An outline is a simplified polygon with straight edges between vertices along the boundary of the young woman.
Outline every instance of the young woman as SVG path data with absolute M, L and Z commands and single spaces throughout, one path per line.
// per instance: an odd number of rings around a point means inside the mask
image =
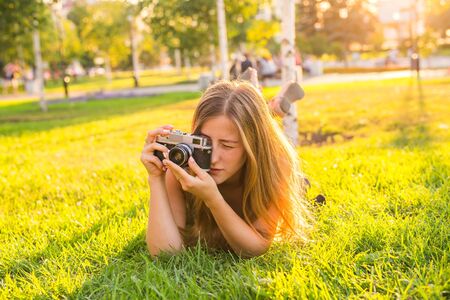
M 202 96 L 193 117 L 192 134 L 208 136 L 212 142 L 211 170 L 207 172 L 200 168 L 192 158 L 189 159 L 189 172 L 167 159 L 162 161 L 153 154 L 155 150 L 163 152 L 167 158 L 168 148 L 155 142 L 157 135 L 167 135 L 174 127 L 166 125 L 149 132 L 141 159 L 148 172 L 148 181 L 151 192 L 146 240 L 151 255 L 158 255 L 161 251 L 174 253 L 201 240 L 210 248 L 230 250 L 242 257 L 251 257 L 261 255 L 267 251 L 275 236 L 287 237 L 296 236 L 304 237 L 309 216 L 302 194 L 303 188 L 297 153 L 288 141 L 272 116 L 268 106 L 259 91 L 249 83 L 241 81 L 228 82 L 224 81 L 209 87 Z

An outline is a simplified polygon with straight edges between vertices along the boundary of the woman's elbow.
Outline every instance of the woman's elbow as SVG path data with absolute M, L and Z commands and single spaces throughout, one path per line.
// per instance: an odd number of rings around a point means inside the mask
M 153 245 L 149 243 L 147 243 L 147 248 L 149 253 L 151 257 L 155 257 L 159 255 L 161 251 L 158 247 L 156 247 Z
M 174 246 L 169 244 L 167 245 L 158 245 L 152 241 L 148 239 L 146 239 L 147 248 L 151 257 L 155 257 L 161 254 L 162 253 L 166 253 L 172 255 L 174 255 L 180 252 L 182 248 L 182 245 L 180 245 Z
M 247 251 L 241 251 L 238 255 L 243 258 L 251 258 L 260 256 L 266 253 L 269 249 L 272 241 L 267 241 L 267 240 L 261 243 L 257 246 L 252 249 L 250 249 Z

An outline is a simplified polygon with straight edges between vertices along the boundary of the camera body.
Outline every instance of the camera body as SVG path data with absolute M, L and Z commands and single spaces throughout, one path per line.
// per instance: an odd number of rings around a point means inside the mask
M 158 136 L 155 141 L 165 146 L 169 149 L 169 160 L 183 168 L 187 166 L 189 157 L 192 156 L 196 162 L 203 170 L 208 171 L 210 170 L 212 148 L 212 144 L 210 139 L 204 136 L 194 135 L 177 130 L 173 130 L 166 136 Z M 162 161 L 164 158 L 162 151 L 155 150 L 154 155 L 158 157 Z

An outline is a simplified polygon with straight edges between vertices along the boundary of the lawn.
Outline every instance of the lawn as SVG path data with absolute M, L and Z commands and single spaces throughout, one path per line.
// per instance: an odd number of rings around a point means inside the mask
M 112 80 L 109 82 L 105 76 L 99 76 L 91 77 L 85 76 L 77 78 L 71 78 L 68 90 L 69 90 L 69 95 L 79 92 L 86 93 L 93 93 L 103 91 L 107 91 L 125 89 L 134 87 L 133 75 L 131 71 L 125 71 L 121 72 L 114 72 Z M 165 85 L 191 83 L 196 83 L 201 73 L 206 71 L 205 69 L 197 67 L 193 68 L 183 69 L 181 73 L 173 70 L 164 70 L 160 71 L 156 70 L 145 70 L 140 72 L 140 77 L 139 81 L 140 87 L 144 87 Z M 61 80 L 49 80 L 45 86 L 45 92 L 47 97 L 52 98 L 65 94 Z M 37 96 L 33 95 L 27 95 L 26 98 L 31 99 L 37 99 Z M 0 95 L 4 89 L 0 84 Z M 23 91 L 24 87 L 22 85 L 19 90 Z M 10 87 L 7 92 L 12 92 L 12 88 Z
M 326 205 L 313 208 L 316 222 L 308 244 L 301 246 L 296 243 L 275 243 L 266 255 L 251 259 L 240 259 L 228 253 L 209 253 L 200 247 L 189 249 L 174 257 L 163 257 L 153 260 L 148 255 L 144 240 L 149 195 L 144 168 L 140 165 L 139 158 L 147 130 L 168 122 L 183 130 L 189 130 L 193 110 L 199 97 L 199 93 L 177 93 L 154 97 L 54 104 L 46 114 L 39 112 L 37 103 L 28 101 L 0 101 L 0 298 L 156 298 L 160 299 L 201 298 L 263 299 L 268 298 L 450 298 L 450 229 L 448 225 L 450 218 L 450 153 L 450 78 L 425 80 L 420 87 L 411 79 L 307 86 L 305 99 L 297 104 L 302 144 L 298 149 L 306 173 L 312 184 L 308 197 L 321 193 L 327 197 Z M 268 96 L 274 95 L 276 88 L 264 91 Z
M 114 90 L 134 87 L 133 75 L 131 71 L 124 71 L 122 72 L 114 72 L 112 81 L 110 83 L 105 76 L 98 76 L 90 78 L 86 76 L 76 80 L 72 78 L 70 88 L 71 91 L 91 92 L 97 92 L 100 90 Z M 173 70 L 157 71 L 159 70 L 148 70 L 140 71 L 139 76 L 140 74 L 139 82 L 141 87 L 164 85 L 187 83 L 196 83 L 201 72 L 205 72 L 205 69 L 197 67 L 195 68 L 187 69 L 183 69 L 181 73 Z M 58 92 L 63 93 L 62 82 L 58 80 L 56 81 L 50 81 L 47 87 L 47 92 Z

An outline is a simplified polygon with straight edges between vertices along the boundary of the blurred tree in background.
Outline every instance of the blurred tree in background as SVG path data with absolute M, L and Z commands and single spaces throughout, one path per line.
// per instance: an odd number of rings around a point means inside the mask
M 319 56 L 329 52 L 329 46 L 326 35 L 320 32 L 322 27 L 321 20 L 319 17 L 319 1 L 306 1 L 302 0 L 297 3 L 297 8 L 296 29 L 298 36 L 296 40 L 297 46 L 302 53 L 307 54 L 311 54 Z
M 251 48 L 255 49 L 268 48 L 272 52 L 279 52 L 279 46 L 275 39 L 275 38 L 280 31 L 280 23 L 276 21 L 255 20 L 248 28 L 246 40 Z
M 211 45 L 217 45 L 217 17 L 216 2 L 208 0 L 191 0 L 181 1 L 175 0 L 155 1 L 149 0 L 146 5 L 154 5 L 153 13 L 145 19 L 151 30 L 156 40 L 167 47 L 173 57 L 175 49 L 183 49 L 182 54 L 190 59 L 199 60 L 210 55 Z M 258 0 L 229 0 L 225 2 L 228 38 L 231 51 L 239 48 L 241 44 L 247 42 L 247 31 L 251 25 L 254 16 L 258 10 Z
M 43 59 L 53 75 L 57 76 L 73 61 L 78 60 L 86 69 L 100 65 L 108 69 L 131 69 L 131 46 L 132 24 L 137 28 L 137 49 L 140 64 L 149 67 L 160 65 L 161 59 L 167 51 L 174 62 L 176 49 L 185 59 L 185 64 L 209 65 L 217 50 L 218 39 L 216 1 L 206 0 L 138 0 L 116 1 L 112 0 L 92 1 L 83 0 L 73 1 L 51 0 L 0 0 L 0 67 L 11 61 L 24 65 L 33 66 L 32 34 L 34 26 L 38 26 L 41 39 Z M 297 46 L 301 53 L 319 56 L 330 54 L 344 61 L 351 51 L 387 51 L 383 47 L 384 39 L 382 26 L 373 9 L 375 2 L 367 0 L 298 0 L 296 4 L 296 22 Z M 229 51 L 263 53 L 262 49 L 277 55 L 280 47 L 280 16 L 276 16 L 273 0 L 225 0 L 226 15 Z M 450 25 L 450 0 L 425 0 L 426 30 L 422 33 L 418 43 L 423 53 L 431 53 L 439 47 L 447 47 Z M 411 46 L 411 40 L 401 41 L 405 49 Z
M 450 1 L 446 0 L 428 0 L 426 2 L 427 8 L 426 21 L 427 25 L 433 29 L 438 33 L 439 37 L 445 37 L 447 33 L 445 32 L 450 29 Z
M 90 57 L 102 57 L 108 74 L 112 68 L 116 68 L 121 65 L 122 61 L 127 59 L 129 55 L 129 46 L 125 43 L 128 39 L 129 25 L 126 3 L 119 1 L 101 1 L 88 5 L 82 1 L 78 1 L 67 17 L 77 25 L 79 38 L 83 43 L 85 51 L 90 53 Z
M 33 60 L 32 51 L 32 42 L 31 35 L 34 27 L 37 26 L 41 29 L 48 29 L 50 15 L 42 1 L 19 0 L 15 1 L 0 0 L 0 59 L 3 64 L 13 61 L 17 61 L 21 64 L 32 64 Z M 36 25 L 34 21 L 38 22 Z
M 352 45 L 356 44 L 361 46 L 370 42 L 376 31 L 376 17 L 371 13 L 366 5 L 366 1 L 360 0 L 350 1 L 330 0 L 324 1 L 302 0 L 297 3 L 298 16 L 296 25 L 299 36 L 297 41 L 299 49 L 305 53 L 320 56 L 326 53 L 335 55 L 344 60 L 349 51 Z
M 426 49 L 429 52 L 433 52 L 432 51 L 437 48 L 445 53 L 444 54 L 450 55 L 450 44 L 442 41 L 450 38 L 450 0 L 428 0 L 426 3 L 426 28 L 428 28 L 424 37 L 421 41 L 422 47 Z

